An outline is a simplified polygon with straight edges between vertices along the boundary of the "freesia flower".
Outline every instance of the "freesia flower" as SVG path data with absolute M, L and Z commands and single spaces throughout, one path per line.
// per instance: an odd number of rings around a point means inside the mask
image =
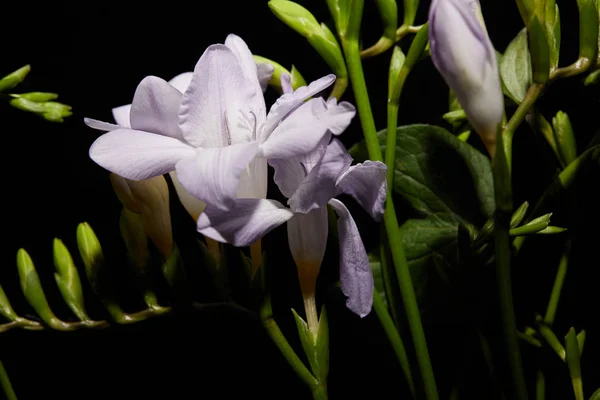
M 478 0 L 432 0 L 429 12 L 429 36 L 432 61 L 447 83 L 456 95 L 468 118 L 470 123 L 480 136 L 492 157 L 495 152 L 497 129 L 503 118 L 504 105 L 495 50 L 487 33 Z
M 97 139 L 90 148 L 90 157 L 101 166 L 127 179 L 139 180 L 176 171 L 178 181 L 190 194 L 206 203 L 224 210 L 236 207 L 236 201 L 265 197 L 267 188 L 267 159 L 291 157 L 312 151 L 327 132 L 328 119 L 339 119 L 338 110 L 325 107 L 322 99 L 305 100 L 332 84 L 336 76 L 329 75 L 280 98 L 267 113 L 257 67 L 248 48 L 241 38 L 229 34 L 224 45 L 218 44 L 210 46 L 201 57 L 183 94 L 169 83 L 157 77 L 147 77 L 139 85 L 134 96 L 130 113 L 131 129 L 87 119 L 88 126 L 109 131 Z
M 338 216 L 338 229 L 340 252 L 340 278 L 343 293 L 348 297 L 347 305 L 350 310 L 362 317 L 369 313 L 372 305 L 373 279 L 367 255 L 355 222 L 345 205 L 334 197 L 343 193 L 351 195 L 375 220 L 380 220 L 383 214 L 386 191 L 386 167 L 384 163 L 368 161 L 351 167 L 352 159 L 340 141 L 336 139 L 328 143 L 331 135 L 322 138 L 321 144 L 311 153 L 301 156 L 268 160 L 275 170 L 274 179 L 280 190 L 288 199 L 288 208 L 273 200 L 261 199 L 240 201 L 228 213 L 209 206 L 198 220 L 198 232 L 216 240 L 242 246 L 252 243 L 276 227 L 287 222 L 289 247 L 298 268 L 303 292 L 314 290 L 314 282 L 324 255 L 328 232 L 327 203 L 333 208 Z M 333 108 L 338 107 L 333 99 L 328 105 Z

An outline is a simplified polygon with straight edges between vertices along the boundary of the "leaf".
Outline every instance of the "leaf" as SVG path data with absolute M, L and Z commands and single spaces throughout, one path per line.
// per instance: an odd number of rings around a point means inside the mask
M 393 186 L 394 192 L 406 198 L 415 209 L 425 215 L 440 213 L 453 213 L 461 220 L 480 226 L 492 216 L 495 208 L 492 174 L 489 159 L 476 149 L 459 139 L 443 128 L 430 125 L 410 125 L 397 128 L 395 172 Z M 350 149 L 350 154 L 359 161 L 365 161 L 367 152 L 363 141 Z M 385 151 L 386 130 L 378 132 L 378 137 L 383 153 Z
M 522 101 L 532 81 L 532 72 L 530 55 L 528 50 L 527 31 L 524 27 L 511 42 L 508 46 L 502 58 L 500 66 L 500 73 L 501 79 L 508 92 L 509 97 L 518 104 Z
M 427 313 L 435 308 L 447 306 L 446 296 L 449 280 L 446 273 L 456 262 L 458 255 L 457 245 L 459 224 L 455 217 L 448 212 L 430 215 L 423 219 L 410 219 L 400 227 L 403 234 L 403 243 L 418 302 L 423 313 Z

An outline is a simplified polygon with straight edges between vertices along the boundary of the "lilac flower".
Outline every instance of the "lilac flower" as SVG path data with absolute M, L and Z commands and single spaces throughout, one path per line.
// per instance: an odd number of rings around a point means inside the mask
M 373 279 L 366 252 L 356 225 L 347 208 L 335 196 L 345 193 L 352 195 L 363 208 L 376 220 L 381 220 L 386 194 L 386 166 L 382 163 L 369 161 L 351 167 L 352 160 L 339 140 L 335 139 L 329 143 L 329 134 L 314 151 L 304 156 L 268 160 L 275 170 L 274 179 L 280 190 L 288 199 L 289 208 L 274 200 L 247 200 L 236 203 L 236 207 L 227 212 L 209 206 L 198 220 L 198 232 L 216 240 L 242 246 L 252 243 L 276 227 L 287 221 L 289 247 L 299 270 L 310 269 L 317 273 L 324 254 L 328 231 L 327 203 L 333 208 L 338 216 L 338 229 L 340 252 L 340 278 L 343 293 L 348 297 L 347 305 L 350 310 L 362 317 L 369 313 L 372 305 Z M 335 108 L 339 107 L 332 101 L 328 105 Z M 350 107 L 346 103 L 341 107 Z
M 127 179 L 139 180 L 176 171 L 177 179 L 189 194 L 215 207 L 225 210 L 235 207 L 239 200 L 265 198 L 267 186 L 267 159 L 291 157 L 312 151 L 327 132 L 330 119 L 341 120 L 337 113 L 339 109 L 327 107 L 321 98 L 304 101 L 332 84 L 336 76 L 329 75 L 293 92 L 284 95 L 273 105 L 267 116 L 259 74 L 268 75 L 258 69 L 246 44 L 237 36 L 229 35 L 224 44 L 211 45 L 202 55 L 183 94 L 172 85 L 157 77 L 147 77 L 138 86 L 130 110 L 131 128 L 108 124 L 93 120 L 86 121 L 90 127 L 110 131 L 97 139 L 90 149 L 90 157 L 101 166 Z
M 471 124 L 483 140 L 490 154 L 494 155 L 497 129 L 503 118 L 504 106 L 497 61 L 494 48 L 487 33 L 478 0 L 432 0 L 429 12 L 429 35 L 432 61 L 447 83 L 456 95 Z

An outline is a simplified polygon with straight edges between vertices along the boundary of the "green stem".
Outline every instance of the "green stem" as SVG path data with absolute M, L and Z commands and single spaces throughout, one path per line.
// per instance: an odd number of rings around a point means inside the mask
M 536 376 L 536 400 L 545 400 L 545 378 L 544 373 L 540 370 L 538 370 Z
M 411 392 L 414 398 L 416 398 L 415 386 L 410 367 L 410 365 L 407 353 L 401 337 L 381 298 L 377 292 L 374 292 L 373 307 L 392 346 L 406 378 Z
M 389 244 L 387 241 L 387 236 L 384 225 L 380 225 L 380 255 L 381 267 L 386 297 L 387 298 L 391 316 L 397 329 L 399 325 L 399 314 L 397 308 L 395 284 L 396 280 L 394 273 L 390 266 L 390 255 Z
M 554 321 L 563 286 L 567 271 L 569 258 L 569 251 L 570 245 L 568 242 L 561 258 L 551 293 L 547 308 L 545 315 L 544 320 L 547 324 L 552 325 Z
M 0 362 L 0 385 L 1 385 L 6 396 L 7 400 L 17 400 L 17 398 L 16 393 L 15 393 L 7 373 L 1 360 Z
M 311 372 L 306 367 L 291 347 L 275 321 L 273 317 L 271 301 L 270 295 L 267 295 L 261 307 L 260 312 L 261 320 L 264 327 L 270 337 L 293 370 L 302 381 L 309 386 L 315 400 L 327 400 L 327 395 L 323 384 L 315 378 Z
M 435 400 L 439 398 L 424 332 L 422 325 L 415 293 L 402 242 L 401 232 L 399 228 L 390 189 L 388 192 L 384 216 L 384 220 L 397 277 L 420 369 L 427 400 Z M 353 88 L 361 124 L 370 159 L 376 161 L 382 161 L 382 155 L 377 136 L 360 58 L 359 47 L 356 39 L 342 41 L 351 83 Z

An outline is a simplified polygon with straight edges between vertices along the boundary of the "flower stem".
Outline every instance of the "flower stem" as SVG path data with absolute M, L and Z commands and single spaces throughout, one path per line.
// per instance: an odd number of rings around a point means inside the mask
M 397 329 L 381 298 L 377 292 L 374 292 L 373 307 L 391 344 L 394 351 L 406 378 L 413 398 L 416 398 L 415 387 L 410 367 L 410 365 L 406 349 Z
M 315 400 L 327 400 L 327 394 L 322 383 L 316 379 L 310 371 L 306 367 L 291 347 L 277 324 L 273 317 L 271 300 L 270 295 L 266 295 L 260 310 L 261 321 L 268 334 L 288 363 L 296 374 L 303 382 L 309 386 Z
M 536 400 L 545 400 L 545 378 L 544 373 L 540 370 L 538 370 L 536 376 Z
M 13 388 L 7 373 L 1 360 L 0 363 L 0 384 L 6 396 L 7 400 L 17 400 L 17 397 L 15 392 Z
M 262 264 L 262 254 L 261 239 L 259 239 L 250 245 L 251 267 L 252 267 L 251 276 L 254 276 Z
M 544 320 L 548 325 L 552 325 L 554 321 L 557 309 L 561 294 L 562 286 L 563 286 L 567 271 L 569 258 L 569 253 L 570 243 L 568 242 L 561 258 L 553 286 L 548 304 L 545 315 Z
M 388 190 L 384 220 L 400 289 L 421 373 L 427 400 L 437 400 L 439 397 L 420 316 L 415 293 L 402 242 L 401 233 L 399 228 L 390 190 Z M 358 40 L 351 39 L 342 41 L 350 77 L 356 101 L 361 124 L 370 160 L 382 161 L 382 155 L 377 136 L 360 58 Z

